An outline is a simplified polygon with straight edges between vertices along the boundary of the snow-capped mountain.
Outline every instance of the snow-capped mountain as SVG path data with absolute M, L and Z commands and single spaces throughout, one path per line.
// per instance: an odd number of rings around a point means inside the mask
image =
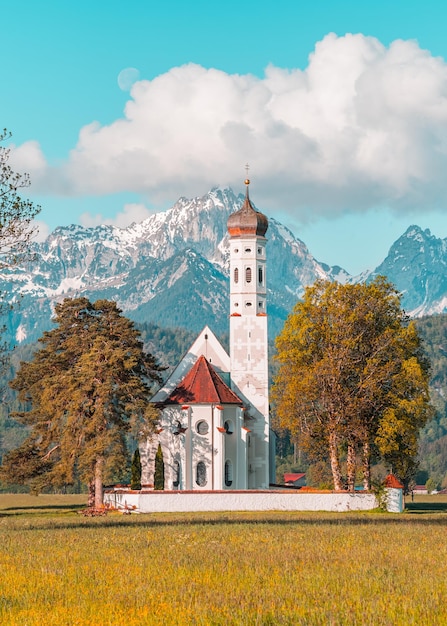
M 447 239 L 440 239 L 433 236 L 429 230 L 423 230 L 417 226 L 413 225 L 393 244 L 385 260 L 375 270 L 370 276 L 385 275 L 399 289 L 403 297 L 403 305 L 407 313 L 413 317 L 439 313 L 447 311 Z
M 230 189 L 215 188 L 203 197 L 190 200 L 182 198 L 168 211 L 155 214 L 144 221 L 124 229 L 108 226 L 85 228 L 75 225 L 57 228 L 43 243 L 35 244 L 33 262 L 24 267 L 17 267 L 0 275 L 0 287 L 8 301 L 20 301 L 20 307 L 11 310 L 7 322 L 8 335 L 18 341 L 35 341 L 50 324 L 51 313 L 54 303 L 66 297 L 85 295 L 91 299 L 114 298 L 125 313 L 137 321 L 150 321 L 166 326 L 183 326 L 197 331 L 208 323 L 218 332 L 226 332 L 228 328 L 228 290 L 229 250 L 226 226 L 228 215 L 241 207 L 243 195 L 236 196 Z M 313 258 L 306 246 L 278 221 L 269 218 L 268 253 L 269 316 L 272 332 L 277 332 L 294 303 L 302 294 L 304 287 L 319 278 L 331 278 L 332 273 L 341 271 L 321 264 Z
M 36 341 L 49 326 L 54 303 L 66 297 L 85 295 L 94 300 L 101 298 L 114 299 L 128 316 L 139 322 L 147 321 L 168 327 L 184 327 L 198 332 L 207 323 L 218 333 L 228 332 L 229 247 L 226 227 L 228 216 L 242 205 L 243 195 L 236 196 L 230 189 L 215 188 L 203 197 L 190 200 L 182 198 L 168 211 L 155 214 L 144 221 L 124 229 L 108 226 L 85 228 L 75 225 L 57 228 L 43 243 L 34 244 L 34 260 L 26 266 L 13 268 L 0 274 L 0 287 L 5 301 L 17 304 L 9 312 L 6 322 L 7 338 L 10 342 Z M 268 312 L 271 336 L 277 333 L 294 304 L 302 295 L 305 287 L 319 278 L 344 282 L 362 281 L 379 274 L 386 275 L 403 294 L 403 306 L 413 317 L 447 311 L 447 240 L 440 240 L 415 225 L 393 244 L 387 257 L 379 267 L 358 277 L 350 277 L 340 266 L 331 267 L 316 260 L 302 241 L 275 219 L 269 218 L 267 253 Z

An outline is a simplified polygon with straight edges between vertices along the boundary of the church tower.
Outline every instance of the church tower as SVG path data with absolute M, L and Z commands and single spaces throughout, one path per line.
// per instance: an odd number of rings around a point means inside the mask
M 265 236 L 268 226 L 268 220 L 263 214 L 255 210 L 249 198 L 249 182 L 247 178 L 245 200 L 241 209 L 229 216 L 227 226 L 230 237 L 230 348 L 231 378 L 235 392 L 248 404 L 244 421 L 247 432 L 248 489 L 269 488 L 269 437 L 270 431 L 268 385 L 268 343 L 266 297 L 266 240 Z

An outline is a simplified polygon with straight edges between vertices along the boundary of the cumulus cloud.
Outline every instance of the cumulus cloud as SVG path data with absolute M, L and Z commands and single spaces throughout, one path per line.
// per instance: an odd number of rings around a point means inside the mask
M 33 172 L 38 178 L 42 178 L 47 169 L 47 163 L 40 147 L 37 141 L 29 141 L 19 146 L 13 145 L 9 146 L 10 150 L 10 165 L 13 167 L 14 171 L 21 172 Z
M 50 233 L 50 229 L 48 225 L 44 222 L 40 220 L 34 220 L 33 224 L 36 228 L 35 236 L 33 237 L 34 241 L 38 242 L 42 242 L 46 240 L 46 239 Z
M 133 223 L 139 223 L 149 217 L 152 213 L 145 205 L 138 203 L 130 203 L 125 205 L 124 206 L 122 212 L 120 212 L 113 218 L 108 218 L 104 217 L 100 214 L 83 213 L 80 218 L 81 225 L 88 227 L 92 227 L 106 224 L 116 226 L 120 228 L 125 228 Z
M 192 64 L 174 68 L 152 80 L 140 80 L 134 84 L 122 118 L 104 127 L 96 122 L 81 129 L 78 142 L 63 164 L 51 167 L 44 165 L 38 145 L 25 144 L 17 149 L 39 189 L 67 195 L 102 194 L 130 191 L 144 194 L 152 203 L 174 199 L 180 195 L 196 195 L 216 184 L 229 184 L 239 191 L 244 174 L 243 167 L 248 160 L 256 196 L 262 197 L 262 208 L 293 209 L 296 216 L 328 215 L 386 205 L 402 211 L 443 206 L 447 188 L 447 63 L 419 47 L 416 41 L 396 40 L 387 48 L 376 39 L 359 34 L 340 37 L 330 34 L 317 44 L 306 68 L 288 70 L 269 65 L 263 78 L 247 75 L 234 75 Z

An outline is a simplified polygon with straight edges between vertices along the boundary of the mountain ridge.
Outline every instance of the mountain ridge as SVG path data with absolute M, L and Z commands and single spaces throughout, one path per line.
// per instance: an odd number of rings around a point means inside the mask
M 114 299 L 125 313 L 137 321 L 146 321 L 164 326 L 179 326 L 198 331 L 207 323 L 219 332 L 226 332 L 228 324 L 229 246 L 226 226 L 229 215 L 240 207 L 244 199 L 243 194 L 235 195 L 230 188 L 216 187 L 203 196 L 190 199 L 182 197 L 167 211 L 157 213 L 126 228 L 104 225 L 89 228 L 77 225 L 58 227 L 42 243 L 33 243 L 34 262 L 4 270 L 0 275 L 0 288 L 7 302 L 21 302 L 21 307 L 10 310 L 5 322 L 8 341 L 34 341 L 51 325 L 50 318 L 55 303 L 66 297 L 84 295 L 95 300 L 101 298 Z M 279 332 L 286 317 L 307 286 L 319 279 L 343 282 L 357 282 L 371 279 L 378 274 L 386 275 L 403 294 L 403 306 L 413 317 L 447 310 L 447 240 L 438 239 L 428 231 L 412 225 L 392 246 L 387 256 L 379 266 L 358 276 L 350 276 L 343 268 L 322 263 L 314 258 L 305 244 L 286 227 L 274 218 L 269 218 L 267 257 L 268 312 L 271 336 Z

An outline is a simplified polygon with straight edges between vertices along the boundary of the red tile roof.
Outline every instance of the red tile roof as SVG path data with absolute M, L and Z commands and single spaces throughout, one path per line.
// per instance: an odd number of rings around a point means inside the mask
M 225 383 L 215 371 L 206 358 L 202 355 L 197 360 L 193 367 L 189 371 L 180 383 L 165 401 L 164 404 L 212 404 L 216 403 L 241 405 L 242 401 Z
M 387 488 L 392 488 L 403 489 L 404 486 L 403 486 L 397 478 L 393 474 L 390 474 L 385 478 L 384 482 L 384 486 Z
M 294 482 L 301 479 L 301 478 L 305 477 L 305 473 L 285 473 L 284 476 L 284 482 L 286 483 L 290 482 Z

